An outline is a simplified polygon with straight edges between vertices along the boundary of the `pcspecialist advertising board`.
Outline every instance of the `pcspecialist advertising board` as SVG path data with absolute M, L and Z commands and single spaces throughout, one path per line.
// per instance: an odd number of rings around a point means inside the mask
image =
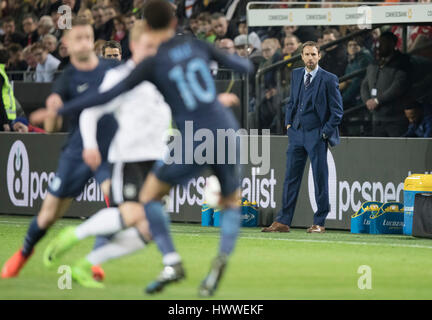
M 364 201 L 403 201 L 403 182 L 408 175 L 414 173 L 432 173 L 432 139 L 376 138 L 342 138 L 340 144 L 328 151 L 329 177 L 329 194 L 331 209 L 326 222 L 326 228 L 350 229 L 350 216 L 358 210 Z M 49 180 L 53 178 L 57 167 L 58 156 L 66 137 L 65 134 L 42 135 L 38 134 L 5 134 L 0 134 L 0 214 L 33 215 L 37 213 L 46 194 Z M 250 201 L 256 201 L 260 210 L 260 225 L 269 225 L 282 206 L 282 193 L 285 171 L 286 151 L 288 144 L 288 137 L 273 136 L 257 139 L 260 144 L 270 144 L 269 153 L 270 162 L 266 169 L 261 163 L 247 163 L 242 166 L 242 195 Z M 168 205 L 172 221 L 183 222 L 199 222 L 207 172 L 201 176 L 193 179 L 185 186 L 176 186 L 172 188 Z M 308 162 L 304 174 L 292 227 L 306 227 L 311 225 L 314 210 L 316 210 L 312 172 Z M 87 217 L 105 205 L 101 189 L 92 178 L 66 214 L 67 217 Z

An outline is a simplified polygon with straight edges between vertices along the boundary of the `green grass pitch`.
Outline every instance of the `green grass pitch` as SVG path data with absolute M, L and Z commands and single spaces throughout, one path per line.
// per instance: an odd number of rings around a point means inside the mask
M 286 234 L 275 234 L 261 233 L 259 228 L 242 228 L 238 243 L 220 287 L 214 298 L 221 299 L 263 300 L 268 299 L 432 299 L 432 240 L 395 235 L 356 235 L 340 231 L 329 231 L 324 234 L 307 234 L 304 229 L 295 229 Z M 106 289 L 86 289 L 73 282 L 71 290 L 59 290 L 58 285 L 59 274 L 57 268 L 47 270 L 42 263 L 42 253 L 48 242 L 63 226 L 79 224 L 80 220 L 64 219 L 56 224 L 38 245 L 34 254 L 17 279 L 0 279 L 0 300 L 8 299 L 198 299 L 197 287 L 208 271 L 210 263 L 217 251 L 220 229 L 204 227 L 194 224 L 172 224 L 172 232 L 176 246 L 182 256 L 187 274 L 186 280 L 168 287 L 162 293 L 152 296 L 144 295 L 143 288 L 161 271 L 161 257 L 154 244 L 135 254 L 122 259 L 108 262 L 104 265 L 106 276 Z M 1 264 L 21 246 L 30 218 L 24 217 L 0 216 L 0 260 Z M 67 265 L 88 252 L 92 247 L 93 239 L 89 239 L 76 246 L 61 262 Z M 357 271 L 362 264 L 371 267 L 371 289 L 359 289 L 358 282 L 361 275 Z

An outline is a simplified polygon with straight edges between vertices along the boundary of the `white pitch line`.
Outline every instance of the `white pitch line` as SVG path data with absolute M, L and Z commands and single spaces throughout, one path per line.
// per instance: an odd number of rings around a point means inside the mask
M 378 243 L 370 242 L 363 242 L 327 240 L 300 239 L 278 238 L 253 237 L 251 236 L 240 236 L 241 239 L 264 240 L 269 240 L 282 241 L 293 242 L 316 243 L 341 244 L 356 245 L 377 246 L 396 247 L 413 248 L 428 249 L 432 249 L 432 246 L 419 245 L 413 244 L 414 245 L 404 244 Z M 20 222 L 16 221 L 0 220 L 0 224 L 10 224 L 18 226 L 18 225 L 29 224 L 25 221 Z M 202 233 L 198 232 L 185 232 L 174 230 L 176 234 L 191 236 L 198 236 Z M 210 237 L 219 238 L 219 234 L 209 234 L 203 233 L 204 236 Z M 63 226 L 68 224 L 57 223 L 56 226 Z
M 419 245 L 399 244 L 384 243 L 362 242 L 347 241 L 325 240 L 301 239 L 277 238 L 254 237 L 250 236 L 241 236 L 240 234 L 240 239 L 264 240 L 271 240 L 282 241 L 295 242 L 318 243 L 338 244 L 359 245 L 375 246 L 398 247 L 413 248 L 428 249 L 432 249 L 432 246 Z M 186 235 L 191 236 L 197 236 L 197 234 L 193 234 L 180 232 L 176 232 L 176 234 Z M 215 238 L 219 238 L 219 235 L 209 234 L 204 235 Z

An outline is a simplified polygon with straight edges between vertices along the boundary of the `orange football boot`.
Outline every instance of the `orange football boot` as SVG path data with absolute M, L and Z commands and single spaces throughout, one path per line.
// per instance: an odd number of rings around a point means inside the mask
M 101 266 L 99 265 L 93 265 L 91 269 L 92 269 L 93 277 L 96 281 L 102 282 L 103 281 L 105 277 L 105 273 Z
M 14 253 L 4 265 L 1 272 L 1 277 L 4 278 L 9 278 L 16 277 L 20 274 L 19 273 L 29 259 L 33 253 L 34 249 L 32 252 L 29 256 L 25 257 L 22 253 L 22 249 L 19 249 L 18 251 Z

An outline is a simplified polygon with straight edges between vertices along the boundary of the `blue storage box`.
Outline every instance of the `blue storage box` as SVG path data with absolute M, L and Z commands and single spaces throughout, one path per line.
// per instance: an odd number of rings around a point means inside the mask
M 403 234 L 404 218 L 404 207 L 402 203 L 396 202 L 390 202 L 384 204 L 380 209 L 378 213 L 371 215 L 370 220 L 370 234 Z
M 415 195 L 418 193 L 432 193 L 432 174 L 413 174 L 405 179 L 404 186 L 404 221 L 403 234 L 408 235 L 412 235 L 413 214 L 414 210 L 414 205 Z
M 204 226 L 213 226 L 213 216 L 214 210 L 211 208 L 204 202 L 202 206 L 201 213 L 201 225 Z
M 372 201 L 368 201 L 363 203 L 359 210 L 353 215 L 351 217 L 351 233 L 369 233 L 370 229 L 370 216 L 379 212 L 379 210 L 383 204 L 382 202 Z
M 258 223 L 258 214 L 259 216 L 258 208 L 256 202 L 251 203 L 247 201 L 246 201 L 242 203 L 241 211 L 242 227 L 257 227 Z
M 216 227 L 220 227 L 222 217 L 221 210 L 219 209 L 214 209 L 213 218 L 213 226 Z

